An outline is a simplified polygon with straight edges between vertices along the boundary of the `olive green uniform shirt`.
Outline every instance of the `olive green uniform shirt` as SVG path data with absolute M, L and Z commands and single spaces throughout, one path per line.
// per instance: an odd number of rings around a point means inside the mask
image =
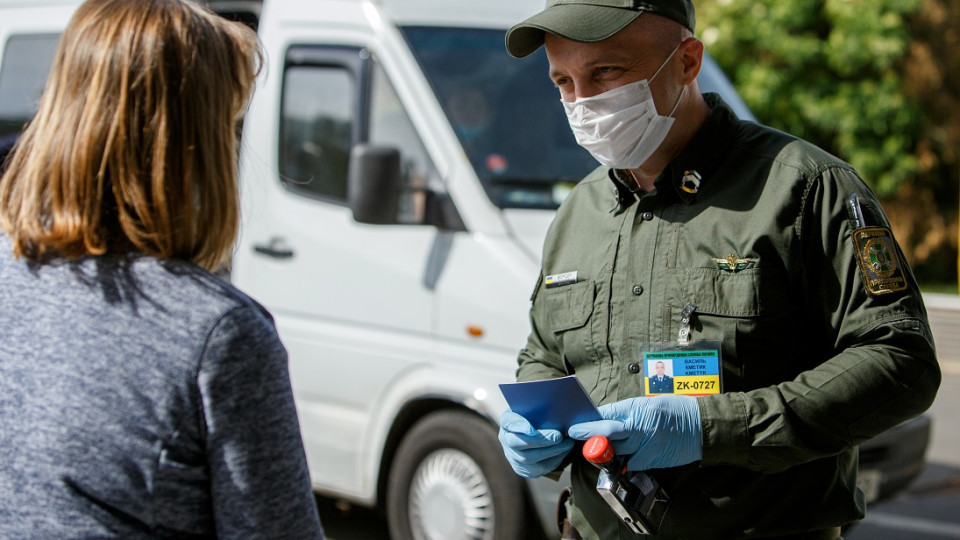
M 575 374 L 598 405 L 643 395 L 645 372 L 640 356 L 641 343 L 677 342 L 682 308 L 692 301 L 697 307 L 691 322 L 691 340 L 716 340 L 721 342 L 723 394 L 698 397 L 702 423 L 703 460 L 686 466 L 652 471 L 672 498 L 658 538 L 725 539 L 784 535 L 841 525 L 864 517 L 864 495 L 856 488 L 857 445 L 928 408 L 939 385 L 940 373 L 922 299 L 913 276 L 891 236 L 888 244 L 897 257 L 893 285 L 868 284 L 876 290 L 904 285 L 903 290 L 870 294 L 861 264 L 862 252 L 850 238 L 855 228 L 846 205 L 851 193 L 860 195 L 866 226 L 890 226 L 874 195 L 848 164 L 799 139 L 757 124 L 739 120 L 716 95 L 707 95 L 713 113 L 683 152 L 663 172 L 651 193 L 632 192 L 614 171 L 602 167 L 580 182 L 560 207 L 544 243 L 541 277 L 531 300 L 532 335 L 519 357 L 518 380 L 525 381 Z M 570 519 L 586 538 L 634 538 L 595 492 L 597 470 L 581 458 L 578 446 L 571 455 L 574 490 Z M 577 271 L 576 283 L 552 287 L 543 286 L 545 276 Z M 680 189 L 684 172 L 694 170 L 702 177 L 698 192 Z M 739 263 L 723 264 L 730 254 Z

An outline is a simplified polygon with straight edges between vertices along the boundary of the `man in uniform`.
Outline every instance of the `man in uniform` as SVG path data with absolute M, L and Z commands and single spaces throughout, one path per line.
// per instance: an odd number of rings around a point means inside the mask
M 674 389 L 673 384 L 673 378 L 665 374 L 665 364 L 661 361 L 657 361 L 655 365 L 655 375 L 650 376 L 649 381 L 649 394 L 662 394 L 673 393 Z
M 570 463 L 574 494 L 567 504 L 570 521 L 584 539 L 634 538 L 595 490 L 598 471 L 581 457 L 573 441 L 606 434 L 631 471 L 648 471 L 670 496 L 658 537 L 702 539 L 769 538 L 835 539 L 843 525 L 864 517 L 864 496 L 857 488 L 857 445 L 929 408 L 939 387 L 940 373 L 920 292 L 874 195 L 848 164 L 801 140 L 754 123 L 741 121 L 717 95 L 702 95 L 696 83 L 704 47 L 693 35 L 696 14 L 690 0 L 548 0 L 544 10 L 508 30 L 505 46 L 511 55 L 522 58 L 545 44 L 551 73 L 576 138 L 603 165 L 580 182 L 561 206 L 544 242 L 541 276 L 532 297 L 530 337 L 519 357 L 518 381 L 576 375 L 598 406 L 604 421 L 576 424 L 566 431 L 540 430 L 512 410 L 502 416 L 500 439 L 511 466 L 524 477 L 554 475 Z M 654 358 L 673 360 L 676 394 L 644 397 L 645 366 Z

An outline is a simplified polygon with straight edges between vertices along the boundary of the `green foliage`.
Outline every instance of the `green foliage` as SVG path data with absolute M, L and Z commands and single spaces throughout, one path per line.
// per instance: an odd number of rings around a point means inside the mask
M 698 33 L 708 50 L 727 73 L 761 122 L 807 139 L 850 162 L 879 195 L 890 195 L 916 175 L 919 165 L 914 153 L 924 127 L 918 104 L 905 94 L 900 67 L 909 49 L 908 18 L 920 7 L 920 0 L 698 0 Z

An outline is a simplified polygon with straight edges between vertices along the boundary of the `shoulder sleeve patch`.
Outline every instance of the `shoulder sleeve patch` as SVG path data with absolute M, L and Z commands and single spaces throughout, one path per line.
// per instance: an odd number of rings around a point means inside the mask
M 885 227 L 868 227 L 855 229 L 852 238 L 866 289 L 870 295 L 877 296 L 905 290 L 907 285 L 903 269 L 891 231 Z

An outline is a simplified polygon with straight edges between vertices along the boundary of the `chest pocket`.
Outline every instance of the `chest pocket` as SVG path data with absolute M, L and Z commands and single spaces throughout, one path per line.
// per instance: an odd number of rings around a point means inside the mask
M 589 321 L 593 311 L 595 296 L 595 285 L 593 281 L 584 281 L 573 284 L 542 290 L 542 298 L 547 326 L 552 333 L 564 361 L 581 377 L 586 375 L 580 368 L 594 363 L 594 348 Z
M 543 298 L 551 331 L 558 333 L 582 327 L 587 323 L 592 312 L 595 293 L 594 283 L 590 281 L 583 281 L 568 285 L 543 290 Z
M 731 317 L 759 317 L 784 308 L 785 295 L 777 294 L 777 287 L 769 286 L 774 278 L 771 272 L 765 272 L 759 268 L 754 268 L 733 272 L 716 269 L 697 268 L 684 270 L 681 285 L 682 297 L 697 304 L 697 313 Z
M 716 269 L 685 269 L 680 282 L 681 298 L 697 304 L 696 317 L 692 326 L 691 340 L 704 339 L 719 340 L 722 345 L 724 391 L 739 391 L 779 382 L 792 376 L 787 372 L 797 365 L 785 358 L 798 350 L 787 343 L 798 333 L 795 317 L 796 302 L 791 300 L 786 277 L 772 269 L 754 268 L 733 272 Z

